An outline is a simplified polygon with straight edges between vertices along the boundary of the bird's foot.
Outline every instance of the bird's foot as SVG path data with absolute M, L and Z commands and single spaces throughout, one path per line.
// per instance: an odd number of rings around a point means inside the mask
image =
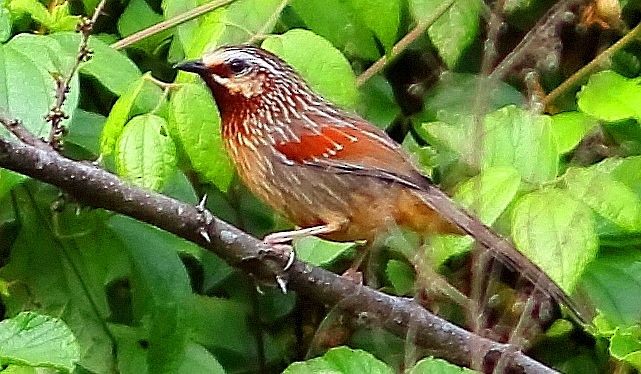
M 214 218 L 212 214 L 206 209 L 207 194 L 204 194 L 202 198 L 196 207 L 196 209 L 200 215 L 200 221 L 204 224 L 198 228 L 198 233 L 207 243 L 211 243 L 211 238 L 209 234 L 209 225 L 213 222 Z
M 345 271 L 341 276 L 342 277 L 362 286 L 363 284 L 363 273 L 356 268 L 351 267 Z

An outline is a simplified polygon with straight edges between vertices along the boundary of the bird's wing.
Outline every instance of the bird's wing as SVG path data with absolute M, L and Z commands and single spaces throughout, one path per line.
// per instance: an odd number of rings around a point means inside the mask
M 333 123 L 321 122 L 327 118 L 315 119 L 321 123 L 317 128 L 306 128 L 304 132 L 298 133 L 298 139 L 292 141 L 277 143 L 274 148 L 291 162 L 320 168 L 335 173 L 346 173 L 380 178 L 400 183 L 412 188 L 418 188 L 427 181 L 426 177 L 422 176 L 412 164 L 397 144 L 382 131 L 362 120 L 346 122 L 342 121 Z

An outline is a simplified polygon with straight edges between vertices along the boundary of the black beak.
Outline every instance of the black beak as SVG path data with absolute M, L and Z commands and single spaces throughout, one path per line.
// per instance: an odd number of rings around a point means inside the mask
M 198 59 L 199 60 L 189 60 L 178 63 L 173 66 L 176 69 L 194 73 L 201 74 L 206 71 L 207 67 L 202 60 Z

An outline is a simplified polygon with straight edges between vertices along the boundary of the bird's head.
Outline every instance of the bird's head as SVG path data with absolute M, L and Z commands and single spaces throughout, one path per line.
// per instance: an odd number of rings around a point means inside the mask
M 239 46 L 226 46 L 207 53 L 200 59 L 185 61 L 174 66 L 178 69 L 199 74 L 210 88 L 221 110 L 225 110 L 235 106 L 240 106 L 250 103 L 256 104 L 260 101 L 277 97 L 284 97 L 299 94 L 303 91 L 308 91 L 308 87 L 302 79 L 290 66 L 277 56 L 263 49 L 247 45 Z

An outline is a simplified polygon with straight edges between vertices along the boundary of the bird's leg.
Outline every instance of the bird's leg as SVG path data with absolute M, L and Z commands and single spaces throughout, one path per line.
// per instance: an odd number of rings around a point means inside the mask
M 295 239 L 307 236 L 314 235 L 326 234 L 331 233 L 337 231 L 342 227 L 342 223 L 331 223 L 322 225 L 288 231 L 283 231 L 270 234 L 266 236 L 263 240 L 266 244 L 277 244 L 288 243 Z
M 329 233 L 337 231 L 344 225 L 340 223 L 330 223 L 328 224 L 322 225 L 288 231 L 283 231 L 270 234 L 264 237 L 263 241 L 266 245 L 279 248 L 282 248 L 284 243 L 290 243 L 295 239 L 311 235 L 317 235 Z M 283 270 L 289 269 L 295 260 L 295 251 L 291 246 L 289 258 Z

